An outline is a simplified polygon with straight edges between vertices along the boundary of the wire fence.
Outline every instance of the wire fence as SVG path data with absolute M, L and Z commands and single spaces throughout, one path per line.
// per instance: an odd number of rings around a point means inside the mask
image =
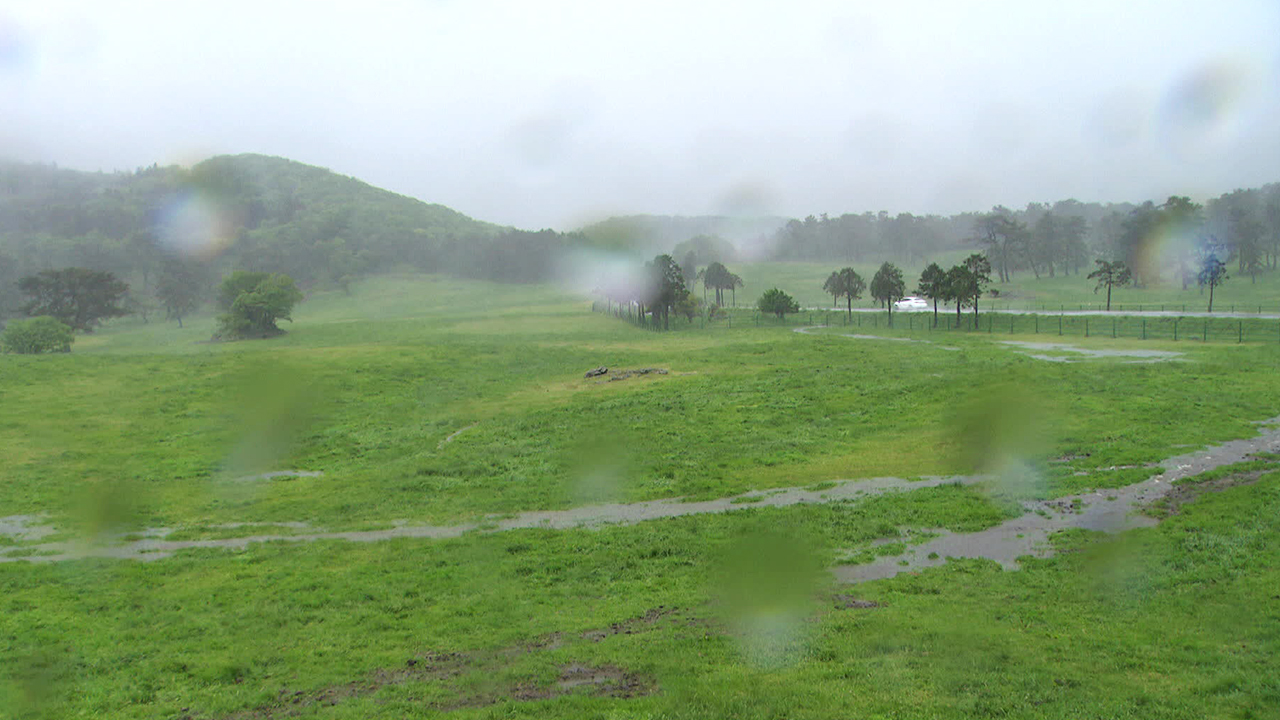
M 1057 314 L 983 312 L 977 315 L 967 311 L 958 317 L 954 312 L 939 313 L 936 320 L 933 313 L 896 312 L 892 314 L 825 310 L 807 310 L 781 317 L 747 310 L 736 310 L 712 319 L 704 315 L 691 318 L 671 316 L 669 328 L 675 332 L 769 326 L 821 326 L 871 330 L 890 330 L 896 334 L 967 333 L 1122 338 L 1150 340 L 1251 343 L 1280 343 L 1280 319 L 1189 316 L 1140 316 L 1116 314 L 1104 316 Z M 662 322 L 647 315 L 638 315 L 636 309 L 593 303 L 593 311 L 612 315 L 648 330 L 663 331 Z
M 1207 298 L 1201 298 L 1198 302 L 1160 303 L 1123 303 L 1113 302 L 1108 310 L 1106 302 L 1092 303 L 1047 303 L 1004 301 L 998 299 L 986 300 L 995 311 L 1006 310 L 1047 313 L 1062 312 L 1154 312 L 1177 313 L 1202 313 L 1208 311 Z M 1214 310 L 1222 313 L 1275 314 L 1280 313 L 1280 305 L 1269 305 L 1264 303 L 1214 302 Z

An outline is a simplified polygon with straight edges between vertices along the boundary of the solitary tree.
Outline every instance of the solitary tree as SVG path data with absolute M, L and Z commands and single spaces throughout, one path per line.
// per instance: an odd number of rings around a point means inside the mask
M 775 287 L 765 292 L 758 301 L 758 308 L 761 312 L 772 313 L 781 319 L 788 313 L 799 312 L 799 305 L 792 297 Z
M 823 288 L 827 292 L 833 294 L 833 298 L 845 297 L 847 301 L 847 310 L 851 318 L 851 300 L 860 298 L 862 293 L 866 288 L 866 284 L 862 277 L 851 267 L 846 267 L 832 273 L 824 284 Z
M 129 314 L 124 304 L 128 291 L 128 285 L 109 272 L 72 267 L 59 270 L 46 270 L 19 280 L 19 289 L 30 299 L 21 309 L 29 316 L 51 316 L 75 330 L 89 332 L 103 320 Z
M 156 286 L 156 296 L 164 307 L 169 318 L 176 319 L 180 328 L 182 327 L 182 318 L 200 306 L 203 283 L 195 267 L 180 260 L 172 259 L 165 262 L 161 267 Z
M 933 302 L 934 312 L 934 325 L 936 328 L 938 317 L 938 300 L 947 298 L 945 283 L 946 279 L 946 274 L 937 263 L 930 263 L 923 271 L 918 282 L 917 292 L 922 296 L 928 298 Z
M 972 273 L 964 264 L 951 267 L 945 274 L 941 291 L 943 299 L 954 302 L 956 307 L 956 328 L 960 326 L 962 309 L 971 305 L 976 294 L 975 289 L 977 285 Z
M 1122 261 L 1111 262 L 1097 258 L 1096 263 L 1098 267 L 1086 277 L 1090 279 L 1096 279 L 1095 294 L 1105 286 L 1107 290 L 1107 297 L 1106 310 L 1110 311 L 1112 287 L 1122 287 L 1128 285 L 1132 282 L 1132 276 L 1130 268 Z
M 905 296 L 905 284 L 901 270 L 891 263 L 885 262 L 878 270 L 871 281 L 870 290 L 872 297 L 888 308 L 891 324 L 893 303 Z
M 304 298 L 289 275 L 254 272 L 237 271 L 223 280 L 219 293 L 219 305 L 226 311 L 219 318 L 217 337 L 228 338 L 268 337 L 282 333 L 275 323 L 279 320 L 291 320 L 290 314 L 293 307 Z
M 647 302 L 651 307 L 655 320 L 662 318 L 664 329 L 669 329 L 669 317 L 676 304 L 688 294 L 684 282 L 683 274 L 680 267 L 669 254 L 657 255 L 647 266 L 650 273 L 651 294 Z
M 1198 278 L 1200 286 L 1208 286 L 1210 292 L 1209 297 L 1208 312 L 1212 312 L 1214 288 L 1228 279 L 1226 264 L 1219 260 L 1215 252 L 1211 252 L 1203 259 Z
M 965 259 L 963 265 L 968 270 L 970 278 L 969 290 L 974 312 L 975 327 L 978 320 L 978 305 L 980 297 L 986 286 L 991 283 L 992 266 L 987 256 L 980 253 L 973 253 Z

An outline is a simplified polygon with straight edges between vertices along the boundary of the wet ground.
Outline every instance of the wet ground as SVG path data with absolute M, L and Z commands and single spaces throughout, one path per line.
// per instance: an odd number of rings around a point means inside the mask
M 1068 344 L 1047 342 L 1005 341 L 997 341 L 1001 344 L 1019 348 L 1025 351 L 1040 351 L 1038 352 L 1021 352 L 1032 358 L 1055 362 L 1074 362 L 1086 359 L 1129 358 L 1128 362 L 1141 363 L 1160 362 L 1172 360 L 1183 357 L 1183 353 L 1178 352 L 1147 349 L 1104 349 L 1084 348 Z M 1060 354 L 1054 355 L 1043 354 L 1050 352 Z
M 563 510 L 528 512 L 478 523 L 444 526 L 398 523 L 393 528 L 369 531 L 309 532 L 303 523 L 262 524 L 265 531 L 274 526 L 299 531 L 289 534 L 269 533 L 225 539 L 195 540 L 166 540 L 171 530 L 159 527 L 133 534 L 131 541 L 120 538 L 94 544 L 79 542 L 38 542 L 57 530 L 28 515 L 0 518 L 0 535 L 24 544 L 0 549 L 0 562 L 55 562 L 90 557 L 155 560 L 189 548 L 243 548 L 255 542 L 339 540 L 369 543 L 396 538 L 438 539 L 456 537 L 470 531 L 499 532 L 524 528 L 573 529 L 612 524 L 632 524 L 651 520 L 698 514 L 729 512 L 752 507 L 777 507 L 858 499 L 874 495 L 956 483 L 973 484 L 992 479 L 980 476 L 932 476 L 914 479 L 887 477 L 829 483 L 814 487 L 765 490 L 710 501 L 684 502 L 678 498 L 626 504 L 591 505 Z M 1159 464 L 1168 470 L 1136 485 L 1050 500 L 1024 502 L 1025 515 L 976 533 L 933 531 L 938 535 L 898 556 L 882 557 L 868 564 L 839 566 L 832 572 L 847 583 L 873 580 L 944 563 L 947 557 L 987 558 L 1013 570 L 1018 556 L 1044 556 L 1052 552 L 1046 540 L 1053 532 L 1073 528 L 1113 532 L 1155 524 L 1156 520 L 1136 512 L 1167 496 L 1177 480 L 1245 460 L 1255 453 L 1280 453 L 1279 417 L 1259 423 L 1263 431 L 1254 438 L 1238 440 L 1168 458 Z

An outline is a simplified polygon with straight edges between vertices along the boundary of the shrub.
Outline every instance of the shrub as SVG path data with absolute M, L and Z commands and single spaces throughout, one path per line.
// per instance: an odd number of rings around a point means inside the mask
M 36 354 L 52 352 L 69 352 L 74 338 L 73 331 L 69 326 L 50 316 L 41 316 L 23 320 L 11 321 L 0 335 L 0 349 L 7 353 L 28 354 Z

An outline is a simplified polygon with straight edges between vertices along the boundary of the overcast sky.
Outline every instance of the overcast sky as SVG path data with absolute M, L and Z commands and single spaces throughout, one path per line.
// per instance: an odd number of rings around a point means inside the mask
M 96 171 L 191 161 L 219 153 L 255 152 L 290 157 L 498 223 L 565 229 L 612 214 L 834 214 L 875 210 L 946 213 L 1056 199 L 1138 201 L 1182 194 L 1204 196 L 1280 180 L 1280 3 L 1275 0 L 1052 2 L 689 2 L 422 0 L 415 2 L 9 2 L 0 3 L 0 156 Z

